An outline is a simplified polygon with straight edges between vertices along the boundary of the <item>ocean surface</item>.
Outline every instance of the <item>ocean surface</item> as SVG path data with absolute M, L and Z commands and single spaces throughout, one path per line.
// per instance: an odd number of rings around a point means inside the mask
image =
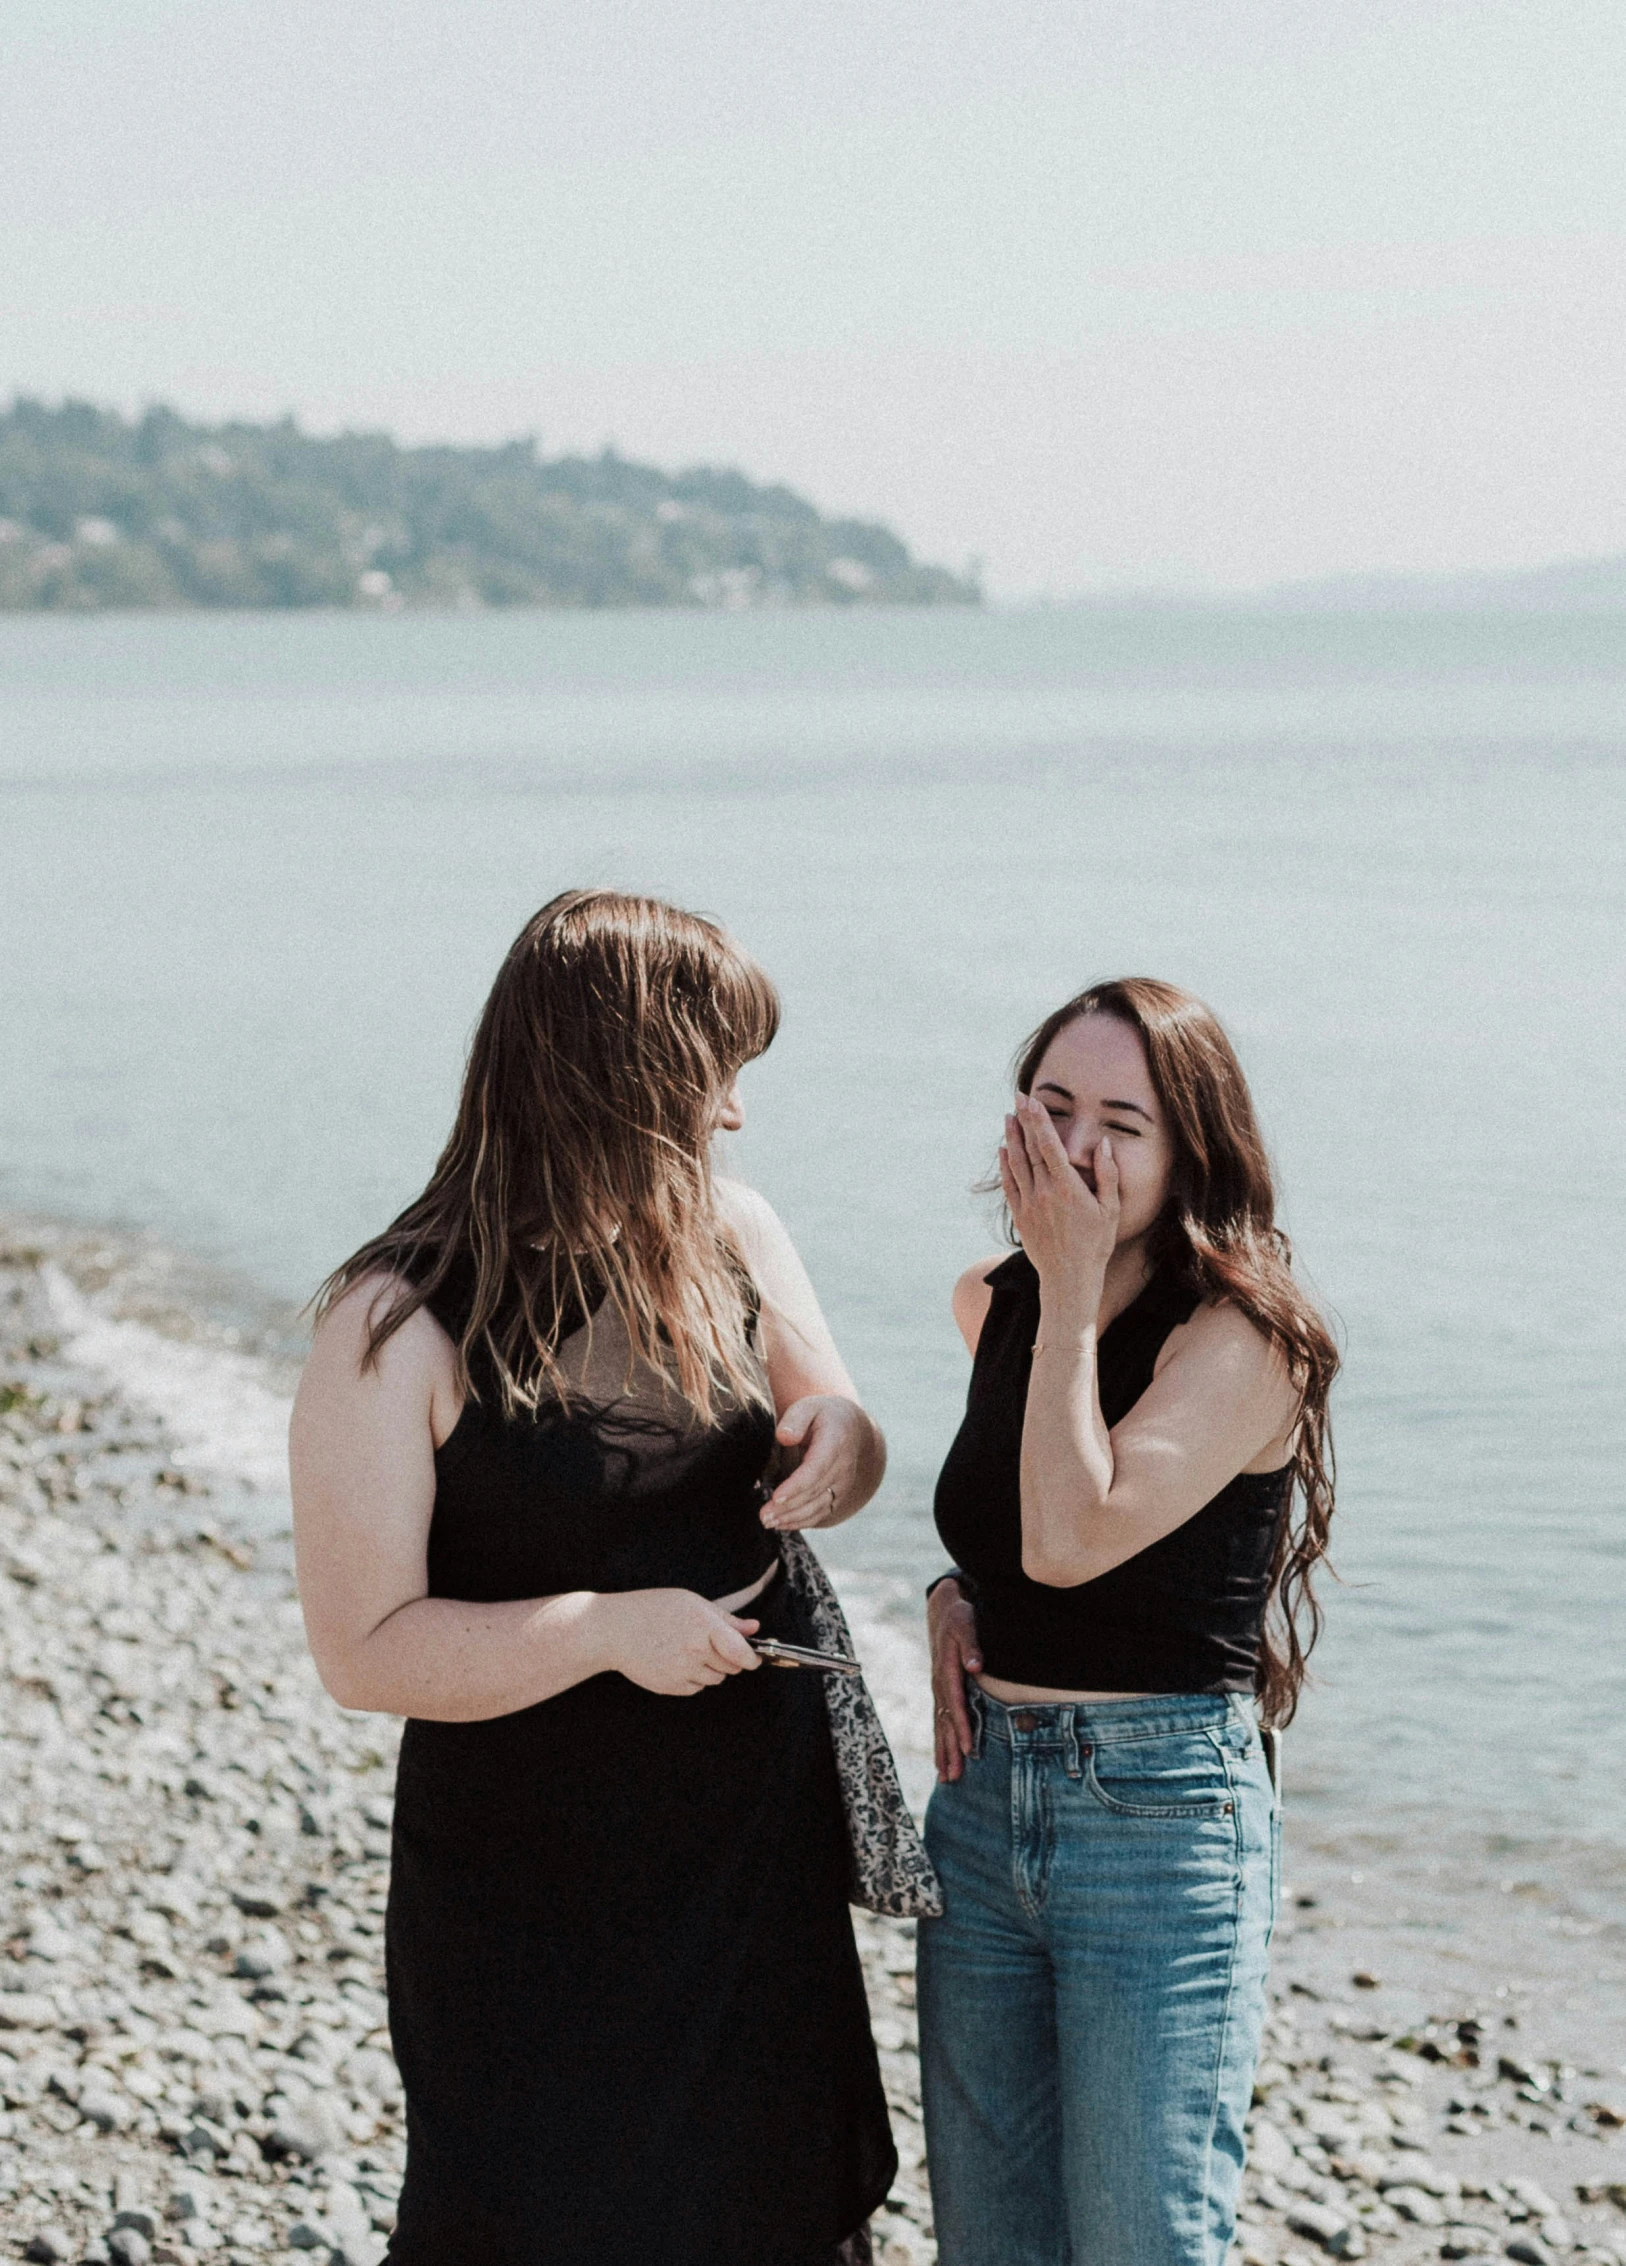
M 174 1257 L 175 1292 L 235 1376 L 297 1341 L 294 1311 L 328 1269 L 420 1187 L 448 1124 L 464 1043 L 500 954 L 527 913 L 565 884 L 611 881 L 717 913 L 769 966 L 785 995 L 783 1035 L 744 1081 L 749 1123 L 732 1156 L 788 1221 L 894 1456 L 883 1497 L 828 1544 L 907 1624 L 938 1561 L 929 1500 L 968 1368 L 947 1310 L 957 1270 L 999 1242 L 989 1203 L 969 1192 L 994 1152 L 1012 1050 L 1049 1006 L 1094 976 L 1152 972 L 1201 991 L 1237 1039 L 1268 1126 L 1302 1268 L 1336 1316 L 1348 1357 L 1336 1408 L 1341 1502 L 1327 1632 L 1288 1752 L 1297 1830 L 1331 1862 L 1379 1862 L 1561 1907 L 1600 1988 L 1626 1976 L 1626 615 L 1338 614 L 1123 606 L 1027 613 L 0 619 L 0 1208 L 103 1226 Z M 225 1422 L 221 1369 L 195 1389 Z

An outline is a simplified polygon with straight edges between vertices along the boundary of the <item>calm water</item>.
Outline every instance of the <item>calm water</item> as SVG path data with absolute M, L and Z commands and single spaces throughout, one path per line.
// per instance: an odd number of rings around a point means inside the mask
M 1317 1689 L 1294 1736 L 1300 1801 L 1332 1831 L 1417 1833 L 1529 1862 L 1542 1836 L 1605 1887 L 1626 1882 L 1626 1212 L 1620 1197 L 1626 1086 L 1626 619 L 1334 619 L 1122 609 L 1029 615 L 0 621 L 0 1203 L 150 1229 L 277 1300 L 295 1299 L 419 1186 L 445 1129 L 463 1044 L 497 959 L 524 915 L 563 884 L 607 880 L 718 912 L 780 979 L 788 1016 L 774 1053 L 748 1074 L 740 1161 L 790 1222 L 895 1457 L 883 1500 L 831 1553 L 916 1582 L 936 1563 L 929 1493 L 965 1384 L 946 1299 L 957 1269 L 994 1242 L 987 1208 L 967 1192 L 993 1150 L 1011 1048 L 1055 999 L 1098 974 L 1151 971 L 1201 990 L 1239 1041 L 1270 1131 L 1303 1264 L 1342 1322 L 1349 1357 L 1339 1408 L 1341 1567 Z

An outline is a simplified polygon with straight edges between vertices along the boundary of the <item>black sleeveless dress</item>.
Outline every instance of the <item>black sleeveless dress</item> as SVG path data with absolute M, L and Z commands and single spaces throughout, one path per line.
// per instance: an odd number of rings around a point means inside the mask
M 407 1722 L 400 1749 L 387 1940 L 391 2032 L 407 2098 L 408 2160 L 390 2266 L 826 2266 L 885 2197 L 897 2167 L 846 1898 L 845 1829 L 819 1676 L 764 1667 L 689 1698 L 660 1697 L 609 1673 L 507 1717 L 475 1723 Z M 561 1350 L 584 1398 L 578 1409 L 505 1419 L 494 1386 L 469 1403 L 439 1455 L 429 1557 L 430 1593 L 485 1603 L 569 1591 L 678 1586 L 715 1597 L 748 1586 L 777 1556 L 758 1516 L 774 1421 L 765 1410 L 738 1406 L 710 1429 L 682 1420 L 659 1377 L 629 1369 L 627 1343 L 609 1304 Z M 766 1633 L 811 1642 L 779 1578 L 752 1608 Z

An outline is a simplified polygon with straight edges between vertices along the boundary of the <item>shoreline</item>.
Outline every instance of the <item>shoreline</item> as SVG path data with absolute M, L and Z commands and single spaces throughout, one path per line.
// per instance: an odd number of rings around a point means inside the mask
M 292 1585 L 280 1467 L 283 1377 L 220 1331 L 189 1343 L 106 1311 L 94 1293 L 93 1236 L 20 1226 L 0 1239 L 0 1619 L 5 1643 L 5 1730 L 15 1766 L 0 1809 L 0 2228 L 13 2256 L 137 2265 L 206 2255 L 222 2266 L 253 2266 L 294 2246 L 319 2266 L 378 2266 L 400 2179 L 400 2095 L 384 2025 L 381 1934 L 395 1724 L 342 1713 L 323 1696 L 306 1654 Z M 1239 2247 L 1240 2266 L 1368 2255 L 1404 2266 L 1438 2256 L 1626 2259 L 1626 2053 L 1563 1998 L 1573 1981 L 1512 1897 L 1505 1941 L 1411 1942 L 1404 1906 L 1379 1866 L 1351 1881 L 1346 1862 L 1296 1846 L 1289 1765 L 1289 1861 Z M 855 1916 L 903 2169 L 876 2233 L 881 2266 L 929 2266 L 933 2257 L 919 2115 L 911 1927 Z M 917 1641 L 889 1614 L 889 1585 L 836 1571 L 914 1797 L 931 1721 Z

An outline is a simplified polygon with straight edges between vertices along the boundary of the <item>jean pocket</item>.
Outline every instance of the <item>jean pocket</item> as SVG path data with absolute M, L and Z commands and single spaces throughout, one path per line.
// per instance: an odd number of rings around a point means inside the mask
M 1236 1800 L 1226 1753 L 1219 1740 L 1204 1732 L 1168 1734 L 1139 1740 L 1116 1741 L 1087 1751 L 1084 1784 L 1102 1806 L 1118 1814 L 1140 1818 L 1197 1821 L 1219 1819 L 1235 1814 Z

